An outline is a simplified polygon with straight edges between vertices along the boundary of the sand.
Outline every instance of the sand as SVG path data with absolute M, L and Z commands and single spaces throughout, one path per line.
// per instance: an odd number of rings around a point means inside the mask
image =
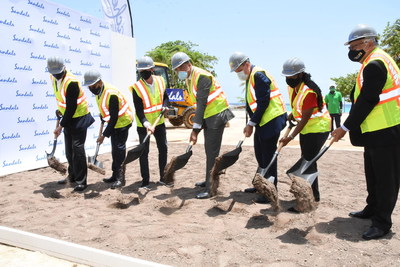
M 142 259 L 175 266 L 400 266 L 400 239 L 396 233 L 400 232 L 399 202 L 394 211 L 392 232 L 381 240 L 365 241 L 360 237 L 369 226 L 371 221 L 347 217 L 349 212 L 364 208 L 366 195 L 362 151 L 352 148 L 345 136 L 345 140 L 333 145 L 318 162 L 321 200 L 316 209 L 311 212 L 295 214 L 286 211 L 295 204 L 295 198 L 290 191 L 291 181 L 285 172 L 301 157 L 297 139 L 282 149 L 278 157 L 278 195 L 282 211 L 276 213 L 270 204 L 255 204 L 256 194 L 243 193 L 244 189 L 252 186 L 252 180 L 257 169 L 251 139 L 246 140 L 239 158 L 220 178 L 217 196 L 202 201 L 194 197 L 203 190 L 193 185 L 204 179 L 205 163 L 204 149 L 201 138 L 193 148 L 193 154 L 186 166 L 175 173 L 175 186 L 171 188 L 158 185 L 157 149 L 153 137 L 150 150 L 151 191 L 140 189 L 139 161 L 128 164 L 126 172 L 127 185 L 120 190 L 110 190 L 110 185 L 103 183 L 102 179 L 111 173 L 111 153 L 99 155 L 98 159 L 103 162 L 107 172 L 105 176 L 89 170 L 88 189 L 82 193 L 75 193 L 70 185 L 59 185 L 56 181 L 64 177 L 50 168 L 43 168 L 0 177 L 1 194 L 0 209 L 0 225 L 55 238 Z M 168 125 L 169 159 L 186 151 L 190 130 Z M 238 141 L 242 139 L 243 117 L 238 116 L 226 130 L 221 154 L 234 149 Z M 0 265 L 16 255 L 0 251 Z

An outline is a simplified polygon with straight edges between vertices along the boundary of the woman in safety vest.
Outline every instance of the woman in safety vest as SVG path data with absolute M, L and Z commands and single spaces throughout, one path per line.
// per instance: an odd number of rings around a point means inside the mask
M 314 158 L 318 153 L 327 139 L 330 131 L 331 119 L 328 111 L 325 105 L 321 91 L 317 84 L 311 80 L 311 75 L 305 72 L 305 65 L 299 58 L 291 58 L 284 63 L 282 73 L 286 78 L 286 82 L 288 86 L 292 112 L 289 116 L 289 120 L 297 121 L 297 125 L 289 136 L 280 140 L 284 146 L 295 138 L 296 134 L 300 134 L 300 144 L 302 157 L 308 161 Z M 315 201 L 320 202 L 320 195 L 318 185 L 318 176 L 311 185 Z M 315 161 L 308 170 L 317 173 L 317 164 Z M 296 208 L 292 207 L 288 211 L 297 212 Z

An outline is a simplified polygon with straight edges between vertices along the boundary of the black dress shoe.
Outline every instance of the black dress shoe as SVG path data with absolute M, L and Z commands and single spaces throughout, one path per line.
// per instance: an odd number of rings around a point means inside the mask
M 114 189 L 125 186 L 125 181 L 118 180 L 116 181 L 111 185 L 111 189 Z
M 244 192 L 249 193 L 256 193 L 257 189 L 256 191 L 256 188 L 246 188 L 244 191 Z
M 349 214 L 350 217 L 354 217 L 363 219 L 367 219 L 372 217 L 372 214 L 365 211 L 365 210 L 361 210 L 363 211 L 351 212 Z
M 362 238 L 366 240 L 378 239 L 386 235 L 389 231 L 390 230 L 385 231 L 377 227 L 373 226 L 367 230 L 367 231 L 363 233 Z
M 116 181 L 116 178 L 114 177 L 108 177 L 110 178 L 105 178 L 104 177 L 103 182 L 108 183 L 112 183 Z
M 267 204 L 271 202 L 271 201 L 264 196 L 260 196 L 256 198 L 255 202 L 261 204 Z
M 87 185 L 85 185 L 79 184 L 81 185 L 77 185 L 74 189 L 74 191 L 79 192 L 84 191 L 87 187 Z
M 204 192 L 197 194 L 196 198 L 199 199 L 205 199 L 210 197 L 210 194 L 207 192 Z
M 206 186 L 206 182 L 198 182 L 194 184 L 196 185 L 195 186 L 201 187 L 205 187 Z

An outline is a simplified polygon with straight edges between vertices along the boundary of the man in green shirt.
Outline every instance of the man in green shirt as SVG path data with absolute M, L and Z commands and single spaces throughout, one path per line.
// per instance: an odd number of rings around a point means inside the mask
M 343 103 L 342 102 L 342 96 L 340 92 L 335 90 L 335 86 L 331 85 L 329 89 L 330 91 L 325 97 L 325 101 L 329 111 L 331 118 L 331 133 L 333 130 L 333 124 L 335 120 L 336 128 L 337 128 L 341 126 L 341 119 Z

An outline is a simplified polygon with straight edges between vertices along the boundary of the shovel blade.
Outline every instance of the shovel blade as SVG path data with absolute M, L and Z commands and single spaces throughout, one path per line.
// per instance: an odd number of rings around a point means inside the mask
M 193 153 L 191 149 L 190 151 L 186 152 L 186 153 L 176 157 L 176 161 L 174 165 L 174 169 L 175 171 L 180 169 L 184 167 L 185 166 L 192 155 Z
M 145 148 L 145 144 L 143 143 L 142 143 L 133 148 L 134 149 L 129 150 L 125 159 L 124 164 L 127 164 L 139 158 L 143 153 Z
M 312 161 L 308 161 L 306 160 L 302 157 L 286 172 L 289 177 L 294 176 L 300 177 L 304 179 L 311 184 L 315 181 L 314 180 L 318 177 L 318 172 L 314 172 L 309 170 L 310 165 L 314 162 Z
M 220 161 L 218 165 L 218 170 L 215 171 L 219 172 L 231 166 L 237 161 L 242 150 L 241 146 L 240 146 L 236 148 L 235 149 L 220 156 Z

